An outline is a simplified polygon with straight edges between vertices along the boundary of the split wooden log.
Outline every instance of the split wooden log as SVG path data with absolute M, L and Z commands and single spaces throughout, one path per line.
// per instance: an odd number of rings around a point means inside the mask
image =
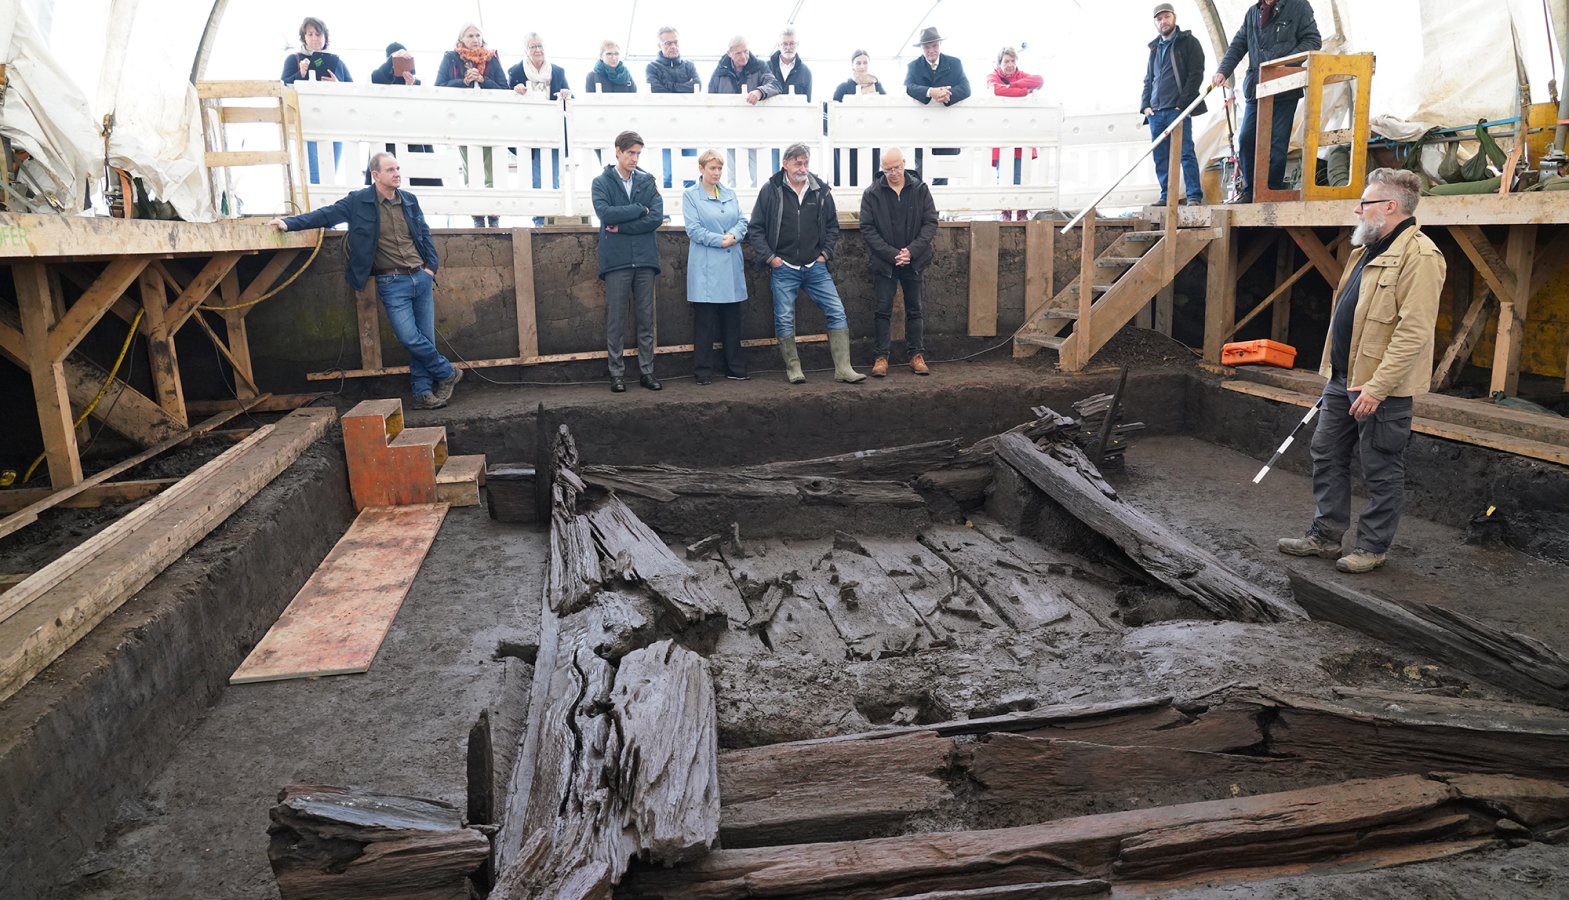
M 772 478 L 793 476 L 868 481 L 890 481 L 907 482 L 924 472 L 944 466 L 960 452 L 960 442 L 956 440 L 942 440 L 890 448 L 859 451 L 853 453 L 807 460 L 779 462 L 747 467 L 740 471 L 759 477 Z
M 1099 477 L 1090 461 L 1074 446 L 1056 443 L 1046 454 L 1023 436 L 1008 433 L 999 439 L 998 454 L 1061 506 L 1116 544 L 1151 575 L 1218 616 L 1243 621 L 1295 621 L 1307 617 L 1294 603 L 1277 597 L 1242 578 L 1211 555 L 1124 502 Z
M 481 831 L 465 826 L 460 810 L 442 802 L 325 786 L 292 786 L 283 789 L 270 813 L 268 856 L 283 900 L 349 900 L 374 897 L 383 900 L 469 900 L 469 876 L 486 863 L 491 843 Z
M 583 481 L 608 490 L 617 490 L 665 502 L 682 497 L 720 497 L 732 500 L 792 500 L 804 505 L 853 507 L 871 505 L 885 505 L 897 508 L 917 508 L 925 504 L 921 497 L 902 483 L 891 481 L 865 481 L 801 475 L 756 475 L 743 470 L 692 470 L 669 466 L 584 466 Z
M 586 651 L 569 631 L 562 631 L 557 673 L 569 671 L 576 690 L 554 695 L 541 727 L 541 743 L 525 822 L 528 838 L 520 853 L 501 874 L 491 896 L 497 900 L 605 898 L 633 857 L 666 866 L 698 858 L 717 845 L 719 821 L 719 785 L 717 773 L 717 716 L 707 661 L 667 640 L 628 654 L 616 670 Z
M 694 862 L 669 870 L 640 869 L 616 894 L 629 900 L 676 897 L 686 900 L 738 900 L 759 896 L 782 898 L 830 896 L 852 900 L 903 898 L 927 892 L 968 890 L 1086 878 L 1120 882 L 1164 879 L 1179 875 L 1294 863 L 1305 859 L 1325 862 L 1384 848 L 1470 840 L 1473 848 L 1490 846 L 1497 821 L 1486 806 L 1493 798 L 1456 787 L 1434 777 L 1411 775 L 1254 796 L 1089 816 L 1014 828 L 905 836 L 859 841 L 717 851 Z M 1569 809 L 1548 805 L 1541 828 L 1549 829 L 1569 818 Z M 1528 793 L 1513 785 L 1507 795 Z M 1535 793 L 1552 794 L 1559 786 Z
M 1296 600 L 1314 620 L 1329 621 L 1465 671 L 1533 701 L 1569 709 L 1569 661 L 1532 637 L 1505 632 L 1444 608 L 1422 603 L 1398 604 L 1290 569 L 1288 573 Z
M 649 527 L 645 524 L 613 494 L 585 517 L 601 553 L 623 581 L 640 582 L 650 590 L 679 628 L 722 614 L 719 605 L 703 586 L 691 567 L 677 557 Z

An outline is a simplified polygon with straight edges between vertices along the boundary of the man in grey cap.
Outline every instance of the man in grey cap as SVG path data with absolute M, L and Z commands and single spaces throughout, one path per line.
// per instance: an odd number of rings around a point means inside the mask
M 916 45 L 922 49 L 922 56 L 912 60 L 907 69 L 905 84 L 907 95 L 925 105 L 935 100 L 945 106 L 952 106 L 968 98 L 972 91 L 960 60 L 940 52 L 942 39 L 936 27 L 923 28 Z M 933 148 L 932 155 L 958 155 L 958 148 Z M 916 168 L 921 168 L 922 149 L 916 148 Z M 943 178 L 928 180 L 931 185 L 943 185 L 948 182 Z
M 1149 54 L 1140 107 L 1151 130 L 1152 140 L 1159 137 L 1199 94 L 1204 82 L 1205 57 L 1201 44 L 1190 31 L 1177 29 L 1175 8 L 1169 3 L 1159 3 L 1154 10 L 1154 20 L 1159 35 L 1149 43 Z M 1203 196 L 1199 167 L 1193 142 L 1194 125 L 1191 119 L 1183 127 L 1180 154 L 1184 187 L 1188 204 L 1203 205 Z M 1159 204 L 1166 204 L 1171 143 L 1166 140 L 1154 150 L 1154 160 L 1161 190 Z M 1208 111 L 1201 102 L 1194 112 L 1195 117 Z

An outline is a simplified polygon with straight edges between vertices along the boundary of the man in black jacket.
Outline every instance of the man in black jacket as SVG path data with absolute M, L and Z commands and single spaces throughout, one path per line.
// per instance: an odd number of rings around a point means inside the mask
M 296 216 L 272 219 L 268 224 L 282 232 L 327 228 L 347 222 L 348 262 L 344 277 L 355 291 L 363 291 L 371 276 L 396 337 L 409 353 L 414 408 L 429 409 L 445 407 L 463 373 L 440 354 L 435 345 L 433 288 L 439 259 L 418 202 L 412 194 L 400 190 L 402 179 L 399 165 L 392 153 L 374 153 L 368 163 L 373 186 L 352 192 L 331 205 Z
M 1154 19 L 1159 35 L 1149 43 L 1149 56 L 1140 107 L 1151 130 L 1152 140 L 1157 138 L 1199 94 L 1204 78 L 1204 53 L 1199 41 L 1188 31 L 1177 29 L 1174 7 L 1169 3 L 1160 3 L 1155 7 Z M 1190 118 L 1183 126 L 1180 158 L 1187 203 L 1202 206 L 1203 198 L 1199 167 L 1193 142 L 1194 121 Z M 1161 189 L 1160 204 L 1167 203 L 1169 161 L 1171 146 L 1168 140 L 1154 150 L 1154 160 Z M 1201 102 L 1194 112 L 1195 117 L 1208 111 Z
M 756 200 L 745 237 L 755 249 L 758 263 L 770 269 L 776 335 L 790 384 L 805 383 L 795 342 L 795 302 L 802 290 L 825 315 L 836 380 L 851 383 L 865 381 L 865 376 L 851 368 L 847 318 L 828 268 L 839 236 L 837 213 L 828 183 L 809 172 L 809 148 L 797 142 L 784 150 L 782 168 L 763 184 Z
M 592 203 L 600 225 L 598 246 L 599 276 L 604 281 L 607 306 L 607 339 L 608 365 L 612 392 L 624 392 L 623 329 L 629 299 L 635 302 L 640 384 L 651 391 L 663 388 L 654 375 L 654 279 L 661 269 L 655 233 L 663 221 L 663 202 L 653 175 L 637 167 L 644 142 L 636 132 L 624 131 L 615 140 L 617 164 L 608 166 L 591 184 Z
M 747 41 L 742 35 L 731 37 L 726 55 L 721 58 L 708 83 L 707 92 L 711 94 L 742 94 L 751 105 L 778 95 L 781 91 L 781 86 L 765 62 L 749 52 Z M 728 151 L 728 165 L 735 174 L 735 184 L 749 186 L 757 181 L 759 176 L 756 149 L 748 149 L 748 169 L 743 180 L 743 173 L 738 169 L 734 151 Z
M 1247 110 L 1237 140 L 1247 186 L 1240 202 L 1253 202 L 1257 114 L 1256 90 L 1260 65 L 1275 59 L 1322 48 L 1322 41 L 1309 0 L 1260 0 L 1245 13 L 1244 20 L 1221 61 L 1212 81 L 1219 87 L 1231 75 L 1245 53 L 1249 60 L 1244 86 Z M 1303 93 L 1300 89 L 1273 95 L 1268 182 L 1270 189 L 1284 189 L 1284 170 L 1297 104 Z
M 786 94 L 793 92 L 806 97 L 810 103 L 812 92 L 812 72 L 797 55 L 798 41 L 794 27 L 786 27 L 781 34 L 779 48 L 771 56 L 768 63 L 769 70 L 781 86 L 780 92 Z
M 914 46 L 921 47 L 922 55 L 908 64 L 905 82 L 906 94 L 924 105 L 934 100 L 945 106 L 952 106 L 968 98 L 972 92 L 960 59 L 940 53 L 942 39 L 936 27 L 924 28 Z M 932 155 L 958 155 L 958 148 L 933 148 Z M 921 167 L 923 150 L 916 148 L 916 167 Z M 934 185 L 946 185 L 947 178 L 935 178 L 930 182 Z
M 645 72 L 645 79 L 651 93 L 695 93 L 701 82 L 694 64 L 681 56 L 678 31 L 672 26 L 663 26 L 658 33 L 660 55 L 648 63 Z M 672 151 L 668 147 L 661 150 L 665 174 L 663 187 L 672 188 Z M 696 157 L 698 150 L 691 148 L 682 148 L 679 153 L 684 157 Z M 695 180 L 685 180 L 685 184 L 690 185 Z
M 887 375 L 894 292 L 902 286 L 906 321 L 905 336 L 910 367 L 918 375 L 930 374 L 924 359 L 922 300 L 923 274 L 933 255 L 932 241 L 938 229 L 938 215 L 930 192 L 917 171 L 906 169 L 901 150 L 894 147 L 883 154 L 880 171 L 862 197 L 859 220 L 860 233 L 868 248 L 876 301 L 875 332 L 876 360 L 871 373 L 875 378 Z

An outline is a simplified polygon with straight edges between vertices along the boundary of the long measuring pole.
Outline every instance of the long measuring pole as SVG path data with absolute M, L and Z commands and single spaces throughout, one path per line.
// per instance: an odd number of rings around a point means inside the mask
M 1185 121 L 1192 115 L 1193 111 L 1216 86 L 1211 81 L 1199 95 L 1146 149 L 1130 166 L 1097 197 L 1061 229 L 1061 233 L 1066 234 L 1080 221 L 1088 210 L 1094 208 L 1113 191 L 1162 143 L 1166 140 L 1178 124 Z M 1178 155 L 1180 160 L 1180 148 Z
M 1307 412 L 1298 424 L 1286 438 L 1272 457 L 1253 479 L 1253 484 L 1259 484 L 1292 444 L 1297 432 L 1313 418 L 1319 411 L 1323 402 L 1321 397 Z

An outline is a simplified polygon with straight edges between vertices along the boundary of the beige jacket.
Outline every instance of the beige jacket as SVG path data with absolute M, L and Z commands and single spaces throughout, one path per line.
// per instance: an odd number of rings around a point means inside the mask
M 1447 265 L 1439 248 L 1415 226 L 1400 234 L 1385 253 L 1369 261 L 1363 271 L 1348 357 L 1351 365 L 1347 387 L 1359 386 L 1376 399 L 1419 395 L 1428 392 L 1434 364 L 1436 318 Z M 1350 257 L 1335 293 L 1337 300 L 1366 248 L 1357 248 Z M 1332 377 L 1330 338 L 1326 336 L 1320 368 L 1321 376 Z

